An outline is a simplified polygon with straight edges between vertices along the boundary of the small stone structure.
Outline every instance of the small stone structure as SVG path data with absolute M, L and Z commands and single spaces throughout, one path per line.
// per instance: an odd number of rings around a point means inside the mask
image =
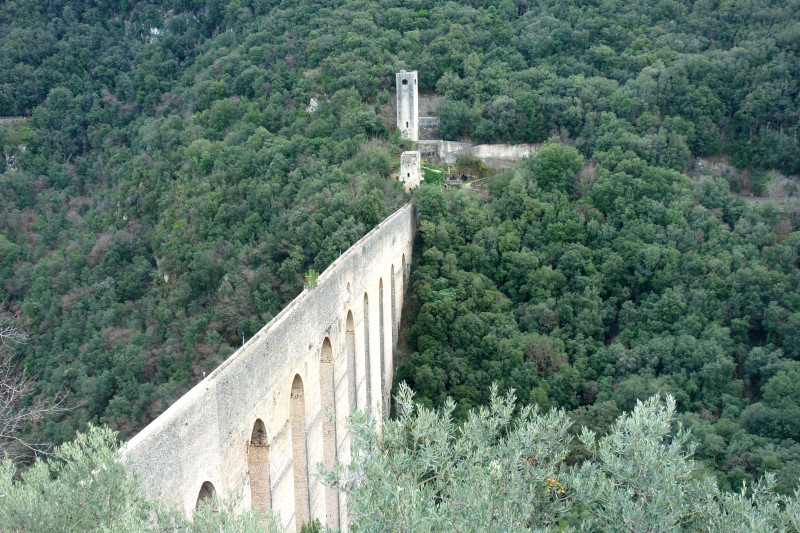
M 436 139 L 440 136 L 439 131 L 439 117 L 419 116 L 421 106 L 426 110 L 437 109 L 441 105 L 439 97 L 429 97 L 421 99 L 418 92 L 418 72 L 401 70 L 396 76 L 396 93 L 397 127 L 406 139 L 415 142 L 421 140 Z
M 401 70 L 396 76 L 396 89 L 397 127 L 402 133 L 405 138 L 411 141 L 415 141 L 419 140 L 418 92 L 418 75 L 417 71 L 406 72 L 405 70 Z
M 299 531 L 302 523 L 319 519 L 324 525 L 346 531 L 349 526 L 347 497 L 323 485 L 316 473 L 319 462 L 330 468 L 335 462 L 349 463 L 350 437 L 345 421 L 352 409 L 368 410 L 374 415 L 387 411 L 392 381 L 393 357 L 404 293 L 407 283 L 416 226 L 413 207 L 409 204 L 398 210 L 341 255 L 319 276 L 317 287 L 305 290 L 234 354 L 139 433 L 123 449 L 124 458 L 139 477 L 148 497 L 177 504 L 188 515 L 202 500 L 214 494 L 233 495 L 239 508 L 256 507 L 278 511 L 285 531 Z
M 404 188 L 407 192 L 420 185 L 422 179 L 421 170 L 421 156 L 419 151 L 406 151 L 401 154 L 401 160 L 400 171 L 398 179 L 404 183 Z

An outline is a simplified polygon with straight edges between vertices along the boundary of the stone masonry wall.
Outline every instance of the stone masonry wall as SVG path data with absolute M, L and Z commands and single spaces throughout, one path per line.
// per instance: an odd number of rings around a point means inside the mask
M 417 71 L 407 72 L 403 70 L 396 74 L 396 109 L 397 117 L 396 121 L 397 127 L 409 141 L 417 141 L 419 137 L 418 85 L 418 75 Z
M 350 379 L 355 376 L 355 401 L 362 410 L 370 397 L 374 413 L 384 411 L 382 384 L 391 383 L 393 347 L 396 343 L 391 317 L 400 317 L 416 224 L 412 206 L 405 205 L 351 247 L 320 275 L 317 286 L 303 292 L 234 354 L 139 433 L 127 445 L 122 454 L 140 478 L 149 497 L 176 503 L 186 513 L 193 511 L 203 482 L 210 482 L 218 495 L 232 494 L 242 509 L 260 501 L 279 513 L 286 532 L 300 529 L 295 517 L 297 500 L 300 513 L 327 524 L 330 516 L 345 531 L 348 525 L 345 498 L 339 498 L 337 510 L 325 509 L 333 504 L 315 473 L 316 465 L 332 455 L 339 461 L 349 463 L 350 439 L 344 420 L 352 408 Z M 333 362 L 334 451 L 322 449 L 324 420 L 321 373 L 330 376 L 321 359 L 328 340 Z M 351 335 L 355 342 L 355 372 L 347 370 L 347 312 L 352 312 Z M 295 451 L 306 458 L 307 472 L 292 459 Z M 291 400 L 294 382 L 302 395 L 302 403 Z M 254 430 L 265 433 L 263 442 L 253 445 Z M 293 406 L 303 405 L 303 413 L 291 413 Z M 269 472 L 250 472 L 259 465 Z M 387 376 L 380 376 L 380 367 L 385 367 Z M 381 283 L 385 297 L 378 298 Z M 295 499 L 295 485 L 302 493 Z M 268 496 L 261 484 L 268 483 Z M 378 343 L 384 337 L 383 351 Z M 392 286 L 397 294 L 389 295 Z
M 432 140 L 439 139 L 441 136 L 439 130 L 439 117 L 433 117 L 421 116 L 419 119 L 419 140 Z

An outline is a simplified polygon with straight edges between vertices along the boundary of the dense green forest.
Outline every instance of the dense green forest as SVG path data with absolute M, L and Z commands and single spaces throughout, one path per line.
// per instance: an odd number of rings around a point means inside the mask
M 264 324 L 301 290 L 307 268 L 322 270 L 369 229 L 406 201 L 401 188 L 387 178 L 392 163 L 382 139 L 388 132 L 374 109 L 351 88 L 333 91 L 312 117 L 305 110 L 307 91 L 296 88 L 304 73 L 283 63 L 290 45 L 275 43 L 272 35 L 251 28 L 227 31 L 220 7 L 184 6 L 209 13 L 198 18 L 193 11 L 164 18 L 168 8 L 140 3 L 124 17 L 110 17 L 112 8 L 68 2 L 48 4 L 53 11 L 38 12 L 30 2 L 6 2 L 0 9 L 3 33 L 0 71 L 21 71 L 13 84 L 4 85 L 3 113 L 32 113 L 29 121 L 2 126 L 4 148 L 17 159 L 0 177 L 0 300 L 29 335 L 29 342 L 17 349 L 29 373 L 38 376 L 42 395 L 65 386 L 76 408 L 69 417 L 47 421 L 45 437 L 61 443 L 90 421 L 110 424 L 128 437 L 154 417 Z M 163 26 L 163 39 L 150 43 L 150 26 Z
M 415 196 L 421 213 L 420 245 L 411 274 L 412 295 L 418 300 L 407 339 L 414 353 L 395 378 L 410 383 L 422 405 L 442 406 L 449 395 L 459 403 L 455 416 L 461 419 L 472 406 L 486 404 L 491 383 L 516 390 L 520 398 L 541 405 L 567 408 L 575 422 L 603 433 L 622 412 L 630 412 L 636 401 L 660 392 L 674 395 L 683 421 L 699 444 L 696 457 L 719 474 L 720 486 L 735 489 L 764 471 L 776 471 L 779 491 L 794 490 L 800 471 L 800 237 L 770 203 L 750 206 L 732 196 L 725 179 L 709 177 L 696 183 L 676 171 L 651 166 L 631 152 L 618 149 L 595 154 L 597 177 L 592 181 L 578 178 L 585 162 L 577 150 L 553 140 L 516 170 L 489 180 L 492 202 L 485 203 L 469 189 L 446 194 L 436 187 L 423 187 Z M 585 456 L 580 446 L 572 452 L 573 461 Z
M 421 90 L 446 97 L 439 120 L 447 138 L 468 135 L 481 142 L 562 140 L 522 168 L 492 181 L 493 202 L 487 205 L 465 192 L 447 197 L 432 187 L 419 198 L 425 224 L 414 289 L 421 308 L 409 340 L 417 354 L 401 373 L 416 385 L 422 400 L 436 404 L 451 393 L 465 408 L 486 401 L 486 385 L 496 376 L 530 400 L 575 408 L 575 419 L 601 425 L 646 393 L 668 389 L 691 419 L 709 464 L 724 470 L 732 482 L 761 470 L 781 470 L 784 488 L 800 473 L 792 391 L 797 372 L 797 239 L 770 207 L 748 208 L 730 198 L 725 181 L 707 181 L 694 188 L 680 173 L 697 156 L 727 154 L 737 166 L 799 173 L 800 5 L 799 1 L 593 2 L 478 0 L 465 4 L 429 0 L 299 1 L 249 0 L 177 0 L 125 2 L 6 0 L 0 11 L 0 115 L 27 115 L 27 120 L 0 124 L 0 143 L 7 162 L 0 172 L 0 303 L 30 337 L 16 352 L 44 397 L 65 389 L 74 410 L 29 430 L 60 443 L 91 422 L 108 423 L 126 438 L 160 412 L 298 293 L 308 267 L 318 271 L 407 198 L 391 179 L 394 72 L 418 69 Z M 597 166 L 597 181 L 568 187 L 585 158 Z M 438 319 L 447 337 L 427 331 Z M 312 96 L 321 102 L 315 113 L 305 110 Z M 465 347 L 455 330 L 476 342 Z

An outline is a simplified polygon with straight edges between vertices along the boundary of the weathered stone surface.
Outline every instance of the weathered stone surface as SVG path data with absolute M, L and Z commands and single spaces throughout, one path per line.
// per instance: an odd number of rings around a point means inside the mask
M 474 157 L 478 158 L 488 166 L 492 168 L 502 169 L 507 168 L 515 168 L 518 162 L 525 157 L 536 154 L 541 145 L 535 144 L 519 144 L 515 145 L 505 144 L 485 144 L 473 146 L 469 149 L 469 153 Z
M 352 408 L 369 406 L 374 413 L 384 411 L 393 367 L 392 355 L 411 257 L 415 225 L 413 209 L 409 204 L 393 214 L 344 253 L 319 277 L 318 286 L 304 291 L 239 350 L 132 439 L 122 452 L 141 479 L 148 497 L 175 502 L 188 514 L 195 507 L 201 488 L 208 481 L 218 494 L 232 494 L 243 508 L 255 504 L 278 511 L 287 532 L 300 529 L 295 514 L 347 529 L 346 500 L 331 496 L 314 475 L 317 464 L 332 458 L 349 463 L 350 439 L 344 421 Z M 328 424 L 323 405 L 328 407 L 335 420 Z
M 398 179 L 403 182 L 406 192 L 419 186 L 422 178 L 421 171 L 421 159 L 420 152 L 416 151 L 406 151 L 401 154 L 401 161 Z
M 417 148 L 425 158 L 436 158 L 445 163 L 450 164 L 455 163 L 459 155 L 467 154 L 480 160 L 489 167 L 499 169 L 506 169 L 515 168 L 519 161 L 524 158 L 536 153 L 541 145 L 529 144 L 520 144 L 516 145 L 504 144 L 493 144 L 473 145 L 469 143 L 462 142 L 435 140 L 427 140 L 417 142 Z
M 435 140 L 441 137 L 439 130 L 439 117 L 430 117 L 424 116 L 419 118 L 419 131 L 418 135 L 420 140 Z
M 445 98 L 441 96 L 433 94 L 427 95 L 420 95 L 418 102 L 418 110 L 420 117 L 434 117 L 438 116 L 441 107 L 445 101 Z
M 420 140 L 415 146 L 424 158 L 442 159 L 440 160 L 451 163 L 455 161 L 456 156 L 452 156 L 452 161 L 448 161 L 448 157 L 452 154 L 461 153 L 474 145 L 466 142 L 438 140 Z
M 408 72 L 401 70 L 396 76 L 397 127 L 403 134 L 405 138 L 411 141 L 417 141 L 419 138 L 418 84 L 417 86 L 418 76 L 417 71 Z
M 314 113 L 317 109 L 319 104 L 318 98 L 312 97 L 311 96 L 309 104 L 306 109 L 306 112 L 310 113 Z

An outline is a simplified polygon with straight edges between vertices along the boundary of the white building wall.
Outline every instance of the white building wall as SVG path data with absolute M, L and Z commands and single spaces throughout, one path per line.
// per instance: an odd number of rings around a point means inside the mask
M 421 154 L 417 151 L 408 151 L 401 154 L 401 162 L 400 167 L 399 180 L 404 183 L 404 187 L 407 192 L 412 189 L 420 185 L 422 179 L 421 170 Z
M 397 127 L 409 141 L 419 141 L 419 120 L 418 107 L 419 103 L 418 90 L 418 75 L 417 71 L 408 72 L 401 70 L 396 76 L 396 89 Z

